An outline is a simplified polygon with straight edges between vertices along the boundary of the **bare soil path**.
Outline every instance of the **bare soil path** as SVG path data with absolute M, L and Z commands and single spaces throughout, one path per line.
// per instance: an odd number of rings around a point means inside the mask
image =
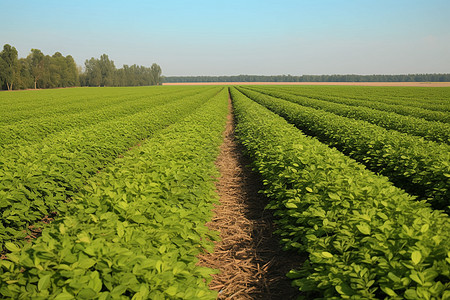
M 217 186 L 221 204 L 214 209 L 215 216 L 208 225 L 211 229 L 220 231 L 221 241 L 216 243 L 214 253 L 200 256 L 200 264 L 204 266 L 219 269 L 220 273 L 214 276 L 209 288 L 219 291 L 219 299 L 295 299 L 299 293 L 297 289 L 292 287 L 290 281 L 285 275 L 290 269 L 300 266 L 304 258 L 296 254 L 282 251 L 278 241 L 278 237 L 272 234 L 274 228 L 271 211 L 263 210 L 268 200 L 258 191 L 262 189 L 261 181 L 248 165 L 250 163 L 242 154 L 241 148 L 234 138 L 234 125 L 230 99 L 230 112 L 221 151 L 216 163 L 221 173 Z

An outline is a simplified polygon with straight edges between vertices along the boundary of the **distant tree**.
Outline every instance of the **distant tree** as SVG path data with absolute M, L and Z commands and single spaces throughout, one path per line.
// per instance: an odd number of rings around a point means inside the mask
M 50 70 L 49 83 L 51 88 L 60 87 L 64 87 L 65 85 L 65 58 L 60 52 L 56 52 L 50 57 L 49 58 L 49 72 Z
M 9 44 L 5 44 L 2 51 L 0 53 L 0 58 L 2 59 L 2 63 L 3 67 L 0 70 L 0 76 L 3 82 L 5 82 L 8 90 L 13 90 L 13 84 L 16 82 L 19 72 L 18 53 L 15 47 L 10 46 Z
M 20 58 L 18 61 L 18 71 L 15 86 L 16 89 L 28 89 L 33 87 L 33 77 L 30 71 L 30 67 L 29 62 L 26 58 Z
M 86 72 L 85 70 L 86 78 L 86 85 L 91 86 L 100 86 L 102 81 L 102 74 L 101 70 L 100 65 L 98 62 L 98 60 L 92 57 L 90 60 L 86 60 L 85 63 Z
M 5 71 L 7 67 L 6 63 L 0 55 L 0 89 L 3 89 L 6 84 L 6 80 Z
M 161 78 L 162 71 L 160 66 L 155 63 L 153 63 L 150 69 L 151 73 L 151 84 L 154 85 L 160 85 L 162 82 L 162 76 Z
M 85 77 L 86 85 L 91 86 L 113 86 L 116 80 L 116 69 L 113 61 L 109 59 L 108 55 L 104 54 L 98 59 L 93 58 L 85 61 L 85 68 L 86 66 Z
M 36 49 L 31 49 L 31 53 L 28 55 L 27 59 L 29 64 L 30 70 L 30 72 L 33 78 L 34 82 L 34 89 L 37 89 L 37 83 L 43 76 L 45 71 L 45 67 L 44 63 L 45 59 L 45 56 L 40 50 Z
M 108 55 L 104 54 L 103 54 L 98 61 L 99 66 L 101 74 L 101 81 L 100 85 L 105 86 L 113 86 L 116 68 L 113 61 L 109 59 Z
M 68 87 L 78 86 L 80 85 L 79 76 L 79 68 L 75 62 L 75 61 L 71 55 L 67 55 L 65 58 L 65 65 L 64 72 L 65 82 L 65 86 Z

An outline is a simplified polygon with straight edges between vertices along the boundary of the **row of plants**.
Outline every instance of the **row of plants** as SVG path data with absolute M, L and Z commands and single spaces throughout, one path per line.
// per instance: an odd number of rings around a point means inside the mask
M 450 219 L 442 211 L 430 209 L 428 202 L 420 201 L 394 186 L 386 177 L 373 173 L 352 159 L 312 138 L 305 135 L 284 119 L 248 98 L 237 90 L 232 88 L 231 93 L 237 121 L 236 134 L 252 161 L 255 169 L 261 174 L 265 187 L 265 192 L 271 200 L 266 208 L 273 209 L 282 243 L 286 249 L 309 254 L 306 263 L 287 274 L 298 288 L 305 299 L 448 299 L 450 295 Z
M 25 243 L 25 238 L 33 234 L 32 230 L 36 223 L 46 217 L 56 214 L 63 213 L 61 204 L 70 200 L 87 179 L 112 162 L 119 155 L 148 137 L 188 115 L 207 100 L 217 94 L 220 88 L 215 88 L 156 107 L 150 107 L 138 113 L 89 126 L 79 130 L 75 129 L 52 135 L 51 139 L 44 139 L 42 142 L 16 147 L 15 151 L 0 149 L 0 206 L 2 210 L 2 218 L 0 224 L 0 249 L 8 241 L 15 241 Z
M 106 88 L 102 89 L 94 88 L 84 88 L 30 91 L 23 91 L 11 93 L 3 93 L 0 103 L 0 126 L 5 125 L 13 125 L 18 122 L 27 121 L 44 117 L 55 117 L 65 115 L 69 115 L 92 110 L 124 102 L 130 99 L 145 97 L 149 98 L 160 95 L 185 91 L 188 89 L 166 87 L 143 87 L 139 88 Z M 194 88 L 200 90 L 200 87 Z
M 292 87 L 292 89 L 301 89 L 303 93 L 307 92 L 311 96 L 315 95 L 341 97 L 342 98 L 361 100 L 367 100 L 389 104 L 405 105 L 432 110 L 450 112 L 450 106 L 449 102 L 450 98 L 449 89 L 440 87 L 428 87 L 424 88 L 418 87 L 378 87 L 356 86 L 329 86 L 325 87 L 321 87 L 314 87 L 311 89 L 305 89 L 302 87 Z
M 327 89 L 319 88 L 310 92 L 314 94 L 318 93 L 325 96 L 333 96 L 361 100 L 367 100 L 385 103 L 420 107 L 425 109 L 443 111 L 450 111 L 450 106 L 448 102 L 450 99 L 449 89 L 440 87 L 428 87 L 424 88 L 418 87 L 375 87 L 347 86 L 343 87 L 336 86 L 338 87 L 328 87 Z
M 381 111 L 366 107 L 361 106 L 357 107 L 339 103 L 337 103 L 290 94 L 280 90 L 268 90 L 253 88 L 252 90 L 299 104 L 333 113 L 344 117 L 366 121 L 370 123 L 375 124 L 384 128 L 406 133 L 413 135 L 420 136 L 428 140 L 450 144 L 450 124 L 434 121 L 429 121 L 416 117 L 400 115 L 396 113 L 385 111 Z
M 22 91 L 15 93 L 5 93 L 5 95 L 0 103 L 0 125 L 14 124 L 17 122 L 24 121 L 45 116 L 55 116 L 61 114 L 69 114 L 76 113 L 96 108 L 100 105 L 107 105 L 122 101 L 123 96 L 127 95 L 127 93 L 110 94 L 108 90 L 103 97 L 95 90 L 88 91 L 88 89 L 65 89 L 63 90 Z
M 202 90 L 183 90 L 176 93 L 155 93 L 150 97 L 147 95 L 131 96 L 123 95 L 118 99 L 110 100 L 103 98 L 91 101 L 98 104 L 94 107 L 90 107 L 80 112 L 59 114 L 55 115 L 48 115 L 46 106 L 42 107 L 42 111 L 36 114 L 45 116 L 25 120 L 8 125 L 0 126 L 0 147 L 4 147 L 15 148 L 17 144 L 31 143 L 39 141 L 48 136 L 55 133 L 71 129 L 79 130 L 87 126 L 129 115 L 134 114 L 149 108 L 168 103 L 171 101 L 199 93 Z
M 440 111 L 430 110 L 422 108 L 410 106 L 408 101 L 401 105 L 395 104 L 390 104 L 371 100 L 349 99 L 344 97 L 315 94 L 311 95 L 311 94 L 302 92 L 302 90 L 293 88 L 283 88 L 283 91 L 296 95 L 303 96 L 314 99 L 318 99 L 333 102 L 340 103 L 353 106 L 360 106 L 372 108 L 378 110 L 392 112 L 402 115 L 411 116 L 425 119 L 431 121 L 437 121 L 446 123 L 450 123 L 450 113 L 444 111 Z M 269 87 L 267 89 L 273 89 L 275 88 Z
M 245 89 L 240 89 L 245 95 L 283 117 L 305 133 L 315 137 L 330 146 L 335 147 L 347 155 L 365 165 L 371 170 L 387 176 L 397 186 L 423 199 L 430 201 L 435 208 L 448 210 L 450 195 L 450 145 L 433 142 L 377 126 L 364 121 L 351 119 L 320 110 L 296 104 L 288 101 Z
M 228 92 L 223 88 L 217 95 L 208 99 L 189 116 L 159 132 L 139 146 L 127 153 L 97 175 L 89 179 L 86 185 L 68 202 L 63 205 L 66 213 L 45 227 L 40 237 L 22 248 L 11 242 L 5 244 L 9 251 L 6 259 L 0 260 L 0 295 L 6 298 L 51 299 L 215 299 L 218 292 L 209 290 L 208 285 L 214 270 L 197 265 L 197 255 L 206 250 L 213 251 L 213 240 L 217 240 L 218 234 L 209 230 L 204 224 L 211 219 L 213 204 L 218 201 L 214 183 L 218 173 L 214 163 L 218 154 L 228 111 Z

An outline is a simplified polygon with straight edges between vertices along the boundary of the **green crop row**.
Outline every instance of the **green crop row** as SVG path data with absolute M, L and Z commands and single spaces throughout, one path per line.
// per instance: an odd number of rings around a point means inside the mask
M 342 98 L 358 100 L 366 100 L 390 104 L 412 106 L 430 110 L 434 110 L 446 112 L 450 111 L 450 89 L 438 87 L 436 88 L 429 87 L 425 88 L 415 87 L 381 87 L 347 86 L 329 86 L 325 88 L 323 87 L 316 87 L 307 92 L 311 96 L 332 96 Z M 292 87 L 292 89 L 300 89 L 296 87 Z M 302 94 L 304 92 L 302 88 Z
M 115 164 L 90 179 L 86 185 L 65 206 L 66 214 L 45 227 L 41 236 L 32 243 L 21 249 L 12 243 L 7 243 L 8 258 L 0 261 L 0 296 L 7 298 L 41 299 L 215 299 L 218 292 L 209 290 L 210 275 L 214 270 L 197 266 L 197 255 L 204 251 L 213 249 L 212 241 L 218 238 L 217 233 L 211 231 L 204 225 L 212 216 L 213 203 L 217 202 L 214 181 L 218 174 L 214 162 L 218 154 L 226 121 L 228 93 L 223 88 L 220 93 L 209 100 L 185 119 L 161 131 L 138 147 L 117 159 Z
M 430 201 L 435 208 L 447 209 L 450 197 L 450 145 L 423 140 L 423 139 L 383 128 L 363 121 L 350 119 L 330 113 L 297 104 L 245 89 L 241 89 L 243 93 L 255 101 L 265 106 L 295 125 L 305 133 L 316 137 L 321 141 L 331 146 L 336 147 L 347 155 L 364 164 L 371 170 L 387 176 L 396 186 L 400 187 L 413 194 Z
M 442 111 L 435 111 L 417 107 L 412 107 L 407 104 L 410 102 L 406 101 L 403 105 L 393 104 L 389 104 L 381 102 L 370 100 L 348 99 L 343 97 L 323 95 L 312 95 L 293 88 L 283 89 L 283 91 L 296 95 L 308 97 L 314 99 L 318 99 L 333 102 L 345 104 L 353 106 L 360 106 L 372 108 L 378 110 L 392 112 L 402 115 L 417 117 L 425 119 L 431 121 L 438 121 L 446 123 L 450 123 L 450 113 Z M 267 88 L 267 90 L 272 89 L 273 91 L 273 88 Z
M 36 112 L 37 115 L 45 114 L 44 117 L 34 118 L 8 125 L 0 126 L 0 146 L 16 147 L 16 144 L 32 143 L 41 140 L 45 137 L 54 133 L 70 129 L 75 129 L 79 130 L 84 127 L 94 124 L 125 116 L 133 114 L 184 97 L 196 94 L 202 90 L 183 90 L 176 93 L 168 93 L 156 94 L 150 97 L 147 95 L 141 95 L 132 97 L 123 95 L 120 97 L 120 101 L 107 101 L 108 99 L 101 98 L 92 101 L 97 103 L 97 105 L 81 112 L 67 114 L 45 115 L 46 106 L 42 108 L 43 112 Z M 14 112 L 10 115 L 14 116 Z
M 420 136 L 428 140 L 450 144 L 450 124 L 434 121 L 429 121 L 419 118 L 401 115 L 391 112 L 381 111 L 366 107 L 358 107 L 337 103 L 290 94 L 279 90 L 267 90 L 254 88 L 252 90 L 278 98 L 284 99 L 298 104 L 330 112 L 344 117 L 366 121 L 370 123 L 375 124 L 384 128 L 406 133 L 413 135 Z
M 56 115 L 77 113 L 96 108 L 100 105 L 106 106 L 124 101 L 126 97 L 130 95 L 127 91 L 123 90 L 118 93 L 112 94 L 112 91 L 105 91 L 105 95 L 101 95 L 96 89 L 65 89 L 63 90 L 51 90 L 29 91 L 22 91 L 3 95 L 0 105 L 0 125 L 15 124 L 16 122 L 25 121 L 46 116 L 56 116 Z
M 368 100 L 374 102 L 379 102 L 387 104 L 403 105 L 417 107 L 430 110 L 434 110 L 446 112 L 450 112 L 450 89 L 441 87 L 435 88 L 425 87 L 427 88 L 415 87 L 384 87 L 350 86 L 337 86 L 317 87 L 318 86 L 305 89 L 302 87 L 292 87 L 289 89 L 300 91 L 304 94 L 306 93 L 310 96 L 329 96 L 357 100 Z
M 307 299 L 449 299 L 450 291 L 450 219 L 442 211 L 432 210 L 426 202 L 418 201 L 390 183 L 387 178 L 370 172 L 362 165 L 331 148 L 304 134 L 280 117 L 233 89 L 232 96 L 237 122 L 236 132 L 248 155 L 253 160 L 254 168 L 262 175 L 266 193 L 271 200 L 267 207 L 275 210 L 278 230 L 286 249 L 308 254 L 309 258 L 305 264 L 298 269 L 290 271 L 288 275 Z
M 151 98 L 159 95 L 186 91 L 188 88 L 170 87 L 135 87 L 131 88 L 127 87 L 122 88 L 85 88 L 69 89 L 51 90 L 23 91 L 11 93 L 3 93 L 0 102 L 0 125 L 14 124 L 21 121 L 29 121 L 43 117 L 68 116 L 72 114 L 88 111 L 95 109 L 125 102 L 131 98 L 146 97 Z M 191 89 L 194 90 L 200 90 L 199 86 Z
M 2 217 L 0 224 L 0 249 L 5 242 L 14 240 L 25 242 L 25 237 L 32 233 L 29 227 L 51 213 L 61 213 L 63 208 L 60 204 L 69 200 L 87 179 L 109 164 L 121 153 L 126 151 L 143 139 L 150 137 L 156 132 L 183 118 L 217 93 L 219 88 L 206 90 L 202 93 L 142 111 L 136 114 L 119 118 L 84 128 L 80 130 L 75 129 L 53 135 L 51 139 L 46 139 L 41 142 L 16 148 L 14 152 L 0 149 L 0 205 Z

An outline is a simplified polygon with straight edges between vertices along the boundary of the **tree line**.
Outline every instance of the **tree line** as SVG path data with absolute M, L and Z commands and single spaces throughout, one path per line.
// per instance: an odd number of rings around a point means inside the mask
M 65 87 L 88 86 L 134 86 L 157 85 L 162 84 L 162 71 L 159 65 L 155 63 L 150 67 L 139 66 L 135 65 L 130 66 L 126 65 L 119 69 L 116 68 L 113 61 L 109 59 L 108 55 L 104 54 L 98 59 L 94 58 L 85 61 L 85 70 L 76 64 L 72 56 L 68 55 L 64 57 L 59 51 L 52 55 L 44 55 L 40 49 L 32 49 L 29 55 L 25 58 L 18 58 L 18 53 L 15 47 L 5 43 L 0 54 L 0 89 L 7 90 L 52 88 Z
M 351 74 L 349 75 L 303 75 L 299 76 L 287 75 L 275 75 L 271 76 L 257 75 L 216 76 L 176 76 L 164 77 L 164 82 L 169 83 L 183 83 L 206 82 L 450 82 L 450 74 L 412 74 L 390 75 L 361 75 Z
M 99 59 L 92 58 L 85 61 L 85 72 L 80 75 L 80 84 L 83 86 L 137 86 L 160 85 L 162 84 L 162 71 L 160 66 L 155 63 L 154 62 L 150 68 L 147 67 L 134 65 L 130 66 L 126 65 L 119 69 L 116 69 L 113 61 L 104 53 Z

